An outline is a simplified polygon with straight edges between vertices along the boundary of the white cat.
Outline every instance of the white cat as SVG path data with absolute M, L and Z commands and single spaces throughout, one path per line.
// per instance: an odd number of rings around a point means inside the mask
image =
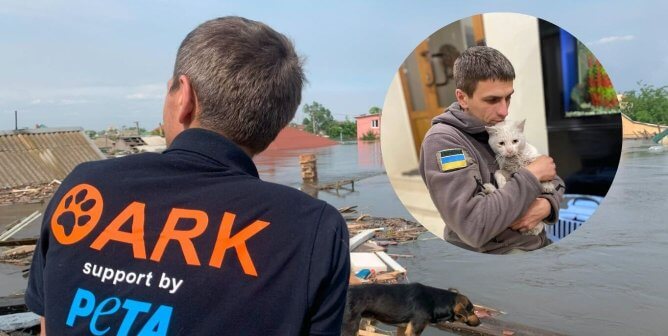
M 489 137 L 489 144 L 495 153 L 500 169 L 494 173 L 494 177 L 497 183 L 498 188 L 503 188 L 510 176 L 526 166 L 541 155 L 535 147 L 527 143 L 524 133 L 525 119 L 519 122 L 507 120 L 492 126 L 486 127 Z M 529 235 L 537 235 L 544 230 L 545 222 L 541 222 L 531 230 L 526 231 L 522 234 Z M 543 192 L 550 193 L 555 191 L 554 185 L 549 182 L 542 182 Z M 485 193 L 491 193 L 496 189 L 492 184 L 485 184 Z

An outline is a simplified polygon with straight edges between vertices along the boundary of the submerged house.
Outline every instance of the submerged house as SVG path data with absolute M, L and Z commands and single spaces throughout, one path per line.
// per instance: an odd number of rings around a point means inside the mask
M 381 114 L 363 114 L 365 115 L 356 116 L 357 134 L 357 139 L 362 139 L 366 135 L 373 134 L 375 138 L 380 138 L 380 124 Z

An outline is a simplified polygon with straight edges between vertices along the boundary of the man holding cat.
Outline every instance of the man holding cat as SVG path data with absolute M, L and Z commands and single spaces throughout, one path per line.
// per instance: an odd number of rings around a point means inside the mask
M 483 46 L 470 48 L 464 51 L 456 61 L 454 67 L 457 101 L 448 107 L 445 112 L 432 120 L 432 125 L 422 144 L 420 159 L 420 172 L 430 192 L 431 197 L 446 225 L 444 236 L 451 243 L 470 250 L 487 253 L 502 254 L 533 250 L 546 246 L 550 243 L 544 231 L 538 235 L 522 235 L 542 221 L 553 224 L 558 218 L 559 204 L 564 193 L 563 182 L 556 175 L 556 167 L 551 157 L 541 156 L 515 174 L 504 187 L 492 193 L 485 193 L 484 185 L 494 181 L 493 173 L 499 169 L 494 153 L 488 144 L 489 136 L 484 128 L 505 120 L 512 95 L 515 75 L 513 66 L 505 56 L 495 49 Z M 552 182 L 558 190 L 553 193 L 542 193 L 541 182 Z

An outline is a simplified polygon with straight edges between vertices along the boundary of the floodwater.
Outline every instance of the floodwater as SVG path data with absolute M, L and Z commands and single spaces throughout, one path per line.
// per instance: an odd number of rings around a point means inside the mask
M 391 248 L 393 253 L 414 255 L 414 258 L 403 258 L 398 261 L 409 271 L 408 280 L 442 288 L 456 287 L 476 303 L 497 308 L 507 313 L 503 319 L 570 335 L 668 335 L 668 159 L 668 149 L 656 154 L 647 150 L 653 144 L 648 141 L 625 141 L 620 167 L 612 187 L 596 213 L 579 229 L 555 245 L 530 253 L 506 256 L 483 255 L 455 247 L 427 233 L 417 242 Z M 358 145 L 336 146 L 316 150 L 320 179 L 326 181 L 369 175 L 383 171 L 378 143 L 363 143 Z M 386 175 L 379 175 L 358 181 L 355 192 L 339 196 L 321 192 L 317 196 L 338 207 L 359 204 L 362 212 L 385 217 L 397 216 L 412 219 L 391 189 Z M 299 187 L 298 152 L 284 152 L 256 158 L 262 179 Z M 448 333 L 434 329 L 429 329 L 422 335 L 442 335 Z
M 415 242 L 391 248 L 391 253 L 415 255 L 415 258 L 403 258 L 398 260 L 408 271 L 409 280 L 443 288 L 455 287 L 476 303 L 497 308 L 507 313 L 503 319 L 570 335 L 668 335 L 668 154 L 668 148 L 656 154 L 647 150 L 653 144 L 648 141 L 625 141 L 620 168 L 610 191 L 598 210 L 582 227 L 555 245 L 533 252 L 520 255 L 502 256 L 485 255 L 464 250 L 448 244 L 428 233 Z M 316 196 L 338 207 L 358 205 L 360 212 L 377 216 L 412 218 L 397 198 L 383 169 L 379 141 L 306 150 L 278 151 L 260 154 L 255 160 L 262 179 L 301 188 L 298 154 L 313 153 L 317 154 L 319 178 L 321 182 L 360 178 L 354 189 L 331 192 L 319 191 Z M 0 265 L 0 297 L 21 290 L 20 268 Z M 44 206 L 38 204 L 7 207 L 0 207 L 0 224 L 20 214 L 26 216 Z M 423 335 L 443 335 L 447 332 L 428 328 Z

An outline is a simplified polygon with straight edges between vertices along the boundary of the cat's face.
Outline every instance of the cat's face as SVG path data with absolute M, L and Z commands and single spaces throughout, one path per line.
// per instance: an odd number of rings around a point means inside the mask
M 496 154 L 506 157 L 511 157 L 523 151 L 526 145 L 526 140 L 523 132 L 525 120 L 519 122 L 508 120 L 500 122 L 493 126 L 485 127 L 489 135 L 489 145 Z

